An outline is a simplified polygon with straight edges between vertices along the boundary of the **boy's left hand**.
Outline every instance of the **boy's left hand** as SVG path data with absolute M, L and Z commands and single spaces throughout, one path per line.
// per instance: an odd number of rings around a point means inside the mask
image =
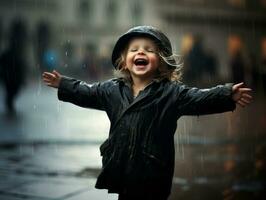
M 235 102 L 242 107 L 244 107 L 251 103 L 252 97 L 250 94 L 251 90 L 252 89 L 243 87 L 244 85 L 243 81 L 242 83 L 234 84 L 232 88 L 233 93 L 232 97 Z

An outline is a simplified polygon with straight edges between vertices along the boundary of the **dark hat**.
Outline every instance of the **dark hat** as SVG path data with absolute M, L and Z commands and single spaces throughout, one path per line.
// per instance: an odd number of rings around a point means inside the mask
M 172 54 L 172 47 L 170 42 L 166 35 L 156 28 L 155 28 L 151 26 L 137 26 L 130 29 L 125 33 L 121 36 L 120 36 L 115 45 L 112 54 L 112 63 L 115 68 L 117 67 L 115 61 L 120 57 L 121 53 L 124 49 L 128 43 L 131 38 L 139 36 L 143 36 L 148 37 L 154 40 L 161 50 L 165 52 L 167 54 L 163 56 L 171 56 Z

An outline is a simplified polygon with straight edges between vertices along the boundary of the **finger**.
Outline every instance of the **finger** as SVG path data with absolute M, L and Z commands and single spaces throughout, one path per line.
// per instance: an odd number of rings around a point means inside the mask
M 252 92 L 251 91 L 253 90 L 250 88 L 241 88 L 238 90 L 242 93 Z
M 50 76 L 48 74 L 44 74 L 43 72 L 42 77 L 45 78 Z
M 44 72 L 46 73 L 43 73 L 43 77 L 52 78 L 56 77 L 55 76 L 54 74 L 48 72 Z
M 52 80 L 56 79 L 56 75 L 52 74 L 47 78 L 50 78 Z
M 44 79 L 50 81 L 52 81 L 56 78 L 53 76 L 43 76 L 43 81 Z
M 49 72 L 44 72 L 43 75 L 48 75 L 48 76 L 53 74 Z
M 43 81 L 46 82 L 51 82 L 51 80 L 46 78 L 43 78 Z
M 243 98 L 242 97 L 239 101 L 243 103 L 244 105 L 245 103 L 245 107 L 246 106 L 251 103 L 250 102 L 250 101 Z
M 53 75 L 47 74 L 43 74 L 42 77 L 44 78 L 48 78 L 52 76 Z
M 61 76 L 60 73 L 59 73 L 55 70 L 53 70 L 53 74 L 58 78 Z
M 245 103 L 240 100 L 238 100 L 237 103 L 239 105 L 242 107 L 245 107 Z
M 233 90 L 235 90 L 243 86 L 245 84 L 243 82 L 233 85 Z
M 243 98 L 239 99 L 246 104 L 246 105 L 251 103 L 252 102 L 248 99 Z
M 43 76 L 51 73 L 49 72 L 43 72 L 42 74 Z
M 254 98 L 250 95 L 246 93 L 243 93 L 242 96 L 247 99 L 251 99 L 250 100 Z

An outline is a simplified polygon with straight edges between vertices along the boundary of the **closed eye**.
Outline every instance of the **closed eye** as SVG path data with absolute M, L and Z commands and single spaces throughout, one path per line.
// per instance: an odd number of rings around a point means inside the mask
M 128 50 L 131 52 L 136 52 L 138 50 L 135 48 Z
M 146 50 L 149 52 L 155 52 L 155 50 L 151 49 Z
M 157 51 L 153 49 L 146 49 L 145 51 L 147 52 L 154 53 Z M 138 51 L 138 48 L 133 48 L 129 49 L 129 52 L 134 52 Z

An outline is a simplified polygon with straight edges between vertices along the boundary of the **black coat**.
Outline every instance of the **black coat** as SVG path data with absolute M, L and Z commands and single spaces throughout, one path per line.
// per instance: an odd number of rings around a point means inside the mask
M 106 111 L 111 123 L 111 125 L 108 139 L 101 145 L 100 149 L 103 163 L 102 170 L 97 180 L 96 188 L 107 189 L 111 192 L 119 193 L 123 191 L 132 192 L 140 191 L 150 192 L 156 192 L 168 195 L 170 194 L 174 169 L 174 135 L 177 125 L 177 119 L 183 115 L 197 115 L 217 113 L 235 110 L 235 103 L 232 99 L 232 85 L 221 85 L 208 89 L 189 88 L 179 83 L 166 80 L 152 82 L 134 99 L 130 86 L 120 79 L 113 79 L 100 83 L 96 83 L 89 85 L 81 81 L 65 77 L 60 82 L 58 93 L 58 99 L 65 101 L 70 102 L 82 107 L 92 108 Z

